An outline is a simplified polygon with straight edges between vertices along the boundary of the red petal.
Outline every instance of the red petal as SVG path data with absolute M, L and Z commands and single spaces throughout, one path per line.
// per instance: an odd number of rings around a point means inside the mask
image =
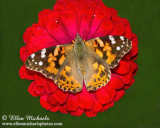
M 113 73 L 112 72 L 111 79 L 108 84 L 107 86 L 114 89 L 120 89 L 124 87 L 124 83 L 122 79 Z
M 36 86 L 45 86 L 46 84 L 46 78 L 40 74 L 38 73 L 34 75 L 35 82 Z
M 55 112 L 59 111 L 59 105 L 55 105 L 51 107 L 53 108 L 50 109 L 50 111 Z
M 102 1 L 98 0 L 97 0 L 98 4 L 98 6 L 104 10 L 106 14 L 104 15 L 109 19 L 113 18 L 112 17 L 112 14 L 111 9 L 106 6 Z
M 103 9 L 103 8 L 98 7 L 96 10 L 95 15 L 94 13 L 95 17 L 93 19 L 90 30 L 88 37 L 88 39 L 98 37 L 104 36 L 109 34 L 111 31 L 113 27 L 110 21 L 111 20 L 108 20 L 107 14 Z M 108 13 L 110 13 L 109 11 Z
M 51 36 L 47 33 L 49 32 L 45 30 L 47 29 L 43 29 L 42 27 L 38 27 L 34 30 L 34 34 L 33 32 L 34 36 L 33 35 L 32 40 L 29 41 L 29 46 L 30 44 L 36 48 L 38 50 L 40 50 L 44 48 L 51 47 L 57 45 L 58 45 L 57 41 Z
M 96 99 L 94 95 L 93 94 L 93 98 L 94 102 L 93 101 L 92 111 L 95 113 L 99 112 L 101 110 L 102 106 Z
M 93 117 L 97 115 L 97 113 L 92 112 L 94 111 L 89 110 L 85 110 L 84 113 L 85 113 L 87 117 Z
M 38 25 L 39 24 L 33 24 L 32 27 L 27 28 L 23 36 L 23 39 L 26 44 L 27 44 L 30 38 L 33 34 L 34 31 Z
M 131 83 L 127 85 L 126 84 L 124 89 L 126 89 L 130 88 L 135 81 L 134 78 L 132 78 Z
M 111 21 L 114 26 L 117 24 L 122 23 L 122 18 L 118 16 L 117 12 L 118 11 L 113 8 L 110 8 L 110 9 L 112 16 Z M 124 30 L 123 28 L 122 30 Z M 123 25 L 124 27 L 124 24 Z
M 113 27 L 112 23 L 107 19 L 109 18 L 104 18 L 101 23 L 101 25 L 100 23 L 97 29 L 94 34 L 95 35 L 90 37 L 90 38 L 93 37 L 99 37 L 107 35 L 112 31 Z
M 124 33 L 124 25 L 122 23 L 119 23 L 115 24 L 113 29 L 111 33 L 109 34 L 112 35 L 123 35 Z
M 84 109 L 88 109 L 92 107 L 93 103 L 93 100 L 88 91 L 86 89 L 84 85 L 83 88 L 81 92 L 77 94 L 78 98 L 79 107 Z
M 66 33 L 66 32 L 63 26 L 60 25 L 60 21 L 56 19 L 52 19 L 47 25 L 47 29 L 50 35 L 57 41 L 57 46 L 58 44 L 62 44 L 69 43 L 71 41 Z
M 122 60 L 121 60 L 118 65 L 114 70 L 116 73 L 121 74 L 128 74 L 131 68 L 130 63 L 126 61 Z
M 54 84 L 53 80 L 49 80 L 49 78 L 46 82 L 46 85 L 45 83 L 44 87 L 47 93 L 52 93 L 56 91 L 57 90 L 57 86 L 58 85 Z
M 116 74 L 115 76 L 120 78 L 120 79 L 124 81 L 124 84 L 130 84 L 131 82 L 132 77 L 133 75 L 131 70 L 128 74 L 124 75 L 120 75 Z
M 28 91 L 32 96 L 36 97 L 40 96 L 36 93 L 35 94 L 35 89 L 34 88 L 35 84 L 34 80 L 29 86 Z
M 59 106 L 59 110 L 60 112 L 65 114 L 68 113 L 66 106 L 66 104 L 62 105 Z
M 24 64 L 20 69 L 19 72 L 19 76 L 20 74 L 21 79 L 25 79 L 32 80 L 35 78 L 33 77 L 34 75 L 33 71 L 28 70 L 25 66 Z
M 124 24 L 125 34 L 122 36 L 124 36 L 131 40 L 132 34 L 132 33 L 129 21 L 127 19 L 123 18 L 122 19 L 122 20 Z
M 41 50 L 36 48 L 36 46 L 35 48 L 33 42 L 35 41 L 36 43 L 36 39 L 33 35 L 31 38 L 32 38 L 32 42 L 31 40 L 27 45 L 27 51 L 28 57 L 33 53 L 39 50 Z
M 125 91 L 124 90 L 120 90 L 116 92 L 118 93 L 117 94 L 115 99 L 113 100 L 116 101 L 117 101 L 122 98 L 125 93 Z
M 52 12 L 53 11 L 49 9 L 45 9 L 43 10 L 38 14 L 38 18 L 40 18 L 46 15 L 47 15 L 47 14 Z
M 56 1 L 56 3 L 53 7 L 53 11 L 55 12 L 58 11 L 56 12 L 61 11 L 64 9 L 64 6 L 62 2 L 58 1 Z M 66 0 L 66 1 L 67 1 L 68 0 Z
M 101 110 L 101 112 L 106 111 L 106 110 L 114 105 L 114 102 L 110 102 L 112 103 L 109 103 L 103 106 Z
M 83 39 L 87 40 L 88 39 L 88 35 L 90 31 L 90 27 L 93 20 L 94 13 L 95 11 L 95 7 L 91 5 L 85 4 L 87 5 L 82 6 L 82 7 L 80 11 L 80 25 L 81 27 L 79 29 L 79 33 L 83 38 Z
M 82 6 L 81 7 L 84 5 L 82 4 L 88 4 L 90 2 L 90 4 L 91 4 L 92 0 L 91 3 L 90 1 L 86 0 L 88 1 L 84 0 L 72 0 L 72 1 L 77 3 Z M 63 0 L 65 1 L 67 0 Z M 86 2 L 87 2 L 88 3 L 86 3 Z
M 20 49 L 20 57 L 23 62 L 25 62 L 28 57 L 29 57 L 28 51 L 26 47 L 26 46 L 22 47 Z
M 113 101 L 115 99 L 116 95 L 116 90 L 107 86 L 104 87 L 104 88 L 106 91 L 110 96 L 110 101 Z
M 58 105 L 58 102 L 54 99 L 53 94 L 49 94 L 47 98 L 49 104 L 53 106 L 54 105 Z
M 44 95 L 45 94 L 45 90 L 44 87 L 36 86 L 36 85 L 35 83 L 34 90 L 35 88 L 35 93 L 40 96 Z
M 112 19 L 114 19 L 118 17 L 117 10 L 113 9 L 115 8 L 110 8 L 111 14 L 112 15 Z
M 138 65 L 134 62 L 132 62 L 134 61 L 130 62 L 131 66 L 131 69 L 133 76 L 135 75 L 138 69 Z
M 83 110 L 79 108 L 78 107 L 77 111 L 74 112 L 70 112 L 71 115 L 76 116 L 81 116 L 83 114 Z
M 66 93 L 60 89 L 57 89 L 53 94 L 54 99 L 61 104 L 64 104 L 68 98 L 68 93 L 66 91 Z
M 105 104 L 111 101 L 111 99 L 110 94 L 103 88 L 105 87 L 103 87 L 99 89 L 95 92 L 95 96 L 98 102 L 102 104 Z
M 135 44 L 138 45 L 138 39 L 137 34 L 136 36 L 133 32 L 132 35 L 132 42 L 133 40 Z
M 42 15 L 40 16 L 39 19 L 38 23 L 41 27 L 46 29 L 48 22 L 53 19 L 58 17 L 59 16 L 59 12 L 54 11 L 50 10 L 52 11 L 47 13 L 48 14 Z
M 32 27 L 28 27 L 23 35 L 23 39 L 26 44 L 28 43 L 29 39 L 32 35 L 32 30 L 33 28 Z
M 66 8 L 69 8 L 71 5 L 71 8 L 67 10 L 69 10 L 70 11 L 65 11 L 61 12 L 60 17 L 62 24 L 60 23 L 65 33 L 66 37 L 66 40 L 68 37 L 70 43 L 73 39 L 74 40 L 75 37 L 78 32 L 78 18 L 77 20 L 78 15 L 76 9 L 77 7 L 78 9 L 78 4 L 76 8 L 76 4 L 72 3 L 69 4 L 68 4 Z
M 44 95 L 40 97 L 40 102 L 41 106 L 48 110 L 49 110 L 53 107 L 49 104 L 48 105 L 47 98 L 47 97 L 48 96 Z
M 70 111 L 76 111 L 78 108 L 78 102 L 77 95 L 71 94 L 69 94 L 69 95 L 66 105 L 67 103 L 67 110 Z
M 137 58 L 138 52 L 138 47 L 134 41 L 132 43 L 132 48 L 130 52 L 131 54 L 130 58 L 133 60 L 135 60 Z

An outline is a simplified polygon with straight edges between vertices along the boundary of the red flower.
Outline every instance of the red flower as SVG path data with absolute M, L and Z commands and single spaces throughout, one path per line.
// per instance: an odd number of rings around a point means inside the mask
M 54 6 L 53 5 L 53 10 L 46 9 L 38 14 L 39 19 L 38 23 L 34 24 L 25 31 L 23 38 L 26 45 L 20 49 L 20 56 L 23 62 L 33 53 L 44 48 L 67 43 L 72 41 L 77 33 L 81 35 L 83 39 L 87 40 L 91 38 L 99 37 L 107 35 L 122 35 L 132 40 L 132 48 L 130 52 L 124 56 L 116 68 L 112 70 L 112 74 L 110 82 L 106 86 L 101 88 L 94 92 L 88 92 L 84 86 L 82 92 L 74 94 L 68 92 L 64 92 L 55 85 L 52 80 L 47 79 L 42 75 L 38 73 L 28 70 L 23 64 L 19 72 L 21 78 L 24 79 L 34 80 L 31 84 L 28 89 L 29 93 L 33 96 L 40 96 L 40 102 L 42 106 L 48 110 L 55 112 L 59 111 L 63 113 L 70 113 L 71 115 L 80 116 L 83 112 L 89 117 L 95 116 L 98 112 L 102 112 L 106 110 L 110 107 L 114 105 L 114 101 L 118 101 L 124 94 L 125 92 L 124 90 L 129 88 L 133 84 L 134 80 L 133 76 L 134 76 L 137 70 L 137 66 L 135 62 L 132 61 L 137 58 L 138 49 L 137 45 L 138 43 L 136 35 L 132 33 L 128 20 L 124 18 L 117 16 L 117 12 L 115 9 L 106 7 L 101 0 L 58 0 Z

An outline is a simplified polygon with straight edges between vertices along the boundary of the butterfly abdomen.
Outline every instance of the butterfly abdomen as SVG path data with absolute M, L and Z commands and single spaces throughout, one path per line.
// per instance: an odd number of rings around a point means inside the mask
M 84 76 L 85 72 L 86 72 L 86 68 L 85 63 L 86 63 L 85 58 L 84 56 L 82 57 L 77 58 L 78 66 L 83 76 Z

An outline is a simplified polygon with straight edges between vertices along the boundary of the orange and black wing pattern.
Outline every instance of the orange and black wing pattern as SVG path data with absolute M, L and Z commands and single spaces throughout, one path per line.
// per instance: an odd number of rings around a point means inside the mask
M 59 45 L 47 48 L 45 48 L 41 50 L 36 52 L 29 56 L 25 63 L 26 67 L 31 70 L 42 73 L 44 75 L 48 78 L 53 79 L 54 81 L 54 79 L 59 72 L 60 72 L 60 68 L 64 63 L 65 62 L 67 53 L 73 48 L 72 44 L 68 44 L 70 45 Z
M 60 88 L 64 91 L 77 92 L 81 91 L 83 86 L 83 77 L 81 73 L 76 71 L 76 64 L 74 59 L 73 48 L 74 44 L 67 44 L 65 45 L 59 45 L 52 47 L 46 48 L 36 52 L 29 56 L 25 63 L 26 67 L 31 70 L 34 71 L 39 72 L 44 75 L 48 78 L 52 79 L 58 86 Z
M 132 46 L 132 42 L 127 38 L 123 36 L 103 36 L 105 37 L 100 37 L 86 41 L 85 44 L 87 46 L 98 55 L 101 59 L 105 61 L 110 68 L 115 68 L 124 55 L 130 51 Z

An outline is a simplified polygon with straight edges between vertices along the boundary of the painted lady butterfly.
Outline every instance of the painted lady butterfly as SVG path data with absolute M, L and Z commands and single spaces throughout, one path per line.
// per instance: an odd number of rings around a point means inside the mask
M 121 36 L 107 36 L 94 38 L 87 41 L 83 41 L 81 37 L 77 33 L 74 43 L 67 44 L 55 46 L 43 49 L 34 53 L 26 60 L 25 64 L 27 68 L 34 71 L 39 72 L 46 76 L 46 77 L 51 79 L 57 84 L 59 88 L 63 89 L 63 91 L 69 91 L 75 93 L 75 92 L 79 92 L 82 90 L 83 86 L 83 80 L 88 91 L 94 91 L 101 87 L 106 85 L 109 81 L 111 78 L 111 72 L 110 68 L 115 68 L 118 64 L 122 57 L 131 50 L 132 44 L 130 40 L 125 37 Z

